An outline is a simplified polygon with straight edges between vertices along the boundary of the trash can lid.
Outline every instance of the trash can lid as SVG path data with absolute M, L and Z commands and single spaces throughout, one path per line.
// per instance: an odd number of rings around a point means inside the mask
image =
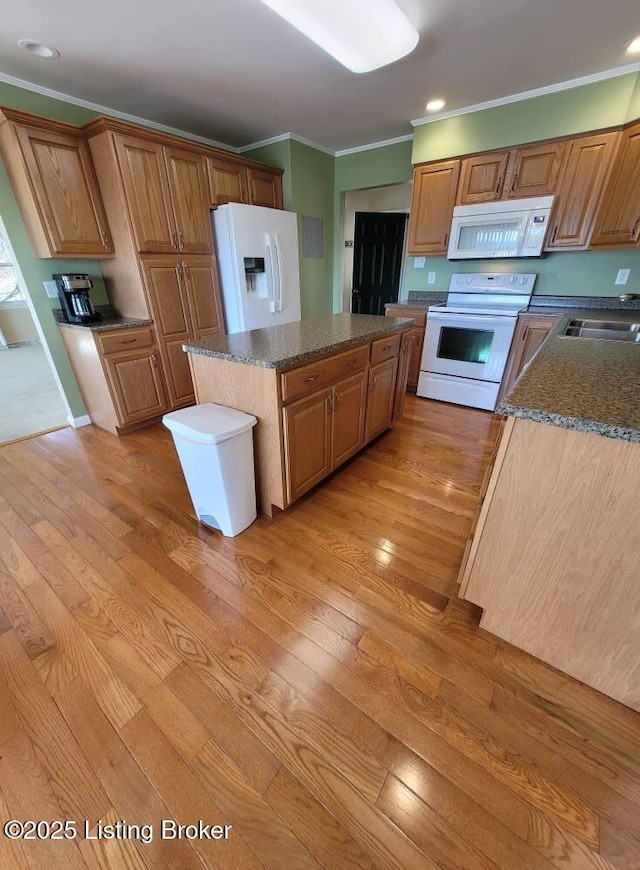
M 212 403 L 204 403 L 197 405 L 177 410 L 164 415 L 163 422 L 175 435 L 194 441 L 206 443 L 219 443 L 244 432 L 253 427 L 257 423 L 257 419 L 253 416 L 232 408 Z

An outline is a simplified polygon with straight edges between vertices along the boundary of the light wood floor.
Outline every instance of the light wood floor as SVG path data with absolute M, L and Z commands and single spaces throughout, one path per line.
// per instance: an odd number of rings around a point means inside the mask
M 409 398 L 403 420 L 326 484 L 272 522 L 262 519 L 233 541 L 197 527 L 168 433 L 159 425 L 118 439 L 94 428 L 61 431 L 0 448 L 0 819 L 68 820 L 110 823 L 155 824 L 153 842 L 88 839 L 11 841 L 0 835 L 0 867 L 281 868 L 572 868 L 640 868 L 640 716 L 478 630 L 478 611 L 455 598 L 455 579 L 498 421 L 486 413 Z M 232 825 L 228 840 L 160 840 L 160 819 Z
M 67 425 L 66 412 L 43 348 L 40 344 L 30 344 L 0 350 L 0 444 L 8 442 Z

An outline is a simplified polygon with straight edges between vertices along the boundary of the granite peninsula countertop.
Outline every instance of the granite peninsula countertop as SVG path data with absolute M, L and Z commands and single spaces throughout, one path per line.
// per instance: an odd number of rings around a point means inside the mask
M 640 343 L 565 337 L 561 335 L 568 321 L 574 318 L 604 318 L 591 308 L 574 308 L 561 310 L 551 308 L 543 312 L 561 314 L 560 319 L 541 348 L 496 409 L 496 413 L 624 440 L 640 443 Z M 640 310 L 623 310 L 606 308 L 606 320 L 640 321 Z M 537 307 L 528 313 L 543 313 L 542 305 Z
M 330 353 L 411 328 L 414 321 L 406 318 L 351 314 L 338 314 L 328 317 L 302 320 L 234 334 L 213 336 L 194 342 L 185 343 L 182 348 L 187 352 L 265 368 L 279 369 L 312 360 Z

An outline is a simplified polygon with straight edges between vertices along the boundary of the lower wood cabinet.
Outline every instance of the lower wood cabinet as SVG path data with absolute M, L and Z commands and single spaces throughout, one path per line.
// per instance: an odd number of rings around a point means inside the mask
M 519 316 L 506 365 L 505 373 L 502 381 L 498 398 L 498 403 L 507 394 L 524 369 L 538 351 L 558 320 L 558 315 L 539 315 L 526 313 Z
M 102 332 L 83 327 L 61 327 L 61 334 L 86 407 L 92 422 L 117 435 L 158 417 L 168 409 L 162 369 L 152 328 L 144 326 Z
M 365 440 L 368 441 L 387 429 L 392 420 L 398 362 L 397 357 L 383 361 L 369 369 Z
M 364 445 L 366 374 L 361 372 L 336 384 L 290 404 L 283 409 L 288 498 L 292 502 L 310 489 Z
M 407 389 L 409 372 L 412 361 L 415 357 L 415 353 L 421 331 L 416 329 L 411 329 L 402 335 L 400 349 L 393 404 L 392 421 L 398 419 L 402 414 L 404 406 L 404 399 Z
M 191 340 L 197 340 L 222 331 L 222 313 L 219 300 L 215 262 L 211 257 L 194 255 L 178 258 L 170 256 L 142 257 L 140 263 L 150 311 L 155 324 L 156 334 L 164 369 L 170 407 L 176 408 L 193 403 L 196 399 L 187 356 L 182 349 L 183 344 Z
M 413 335 L 413 340 L 410 345 L 408 364 L 407 381 L 407 388 L 415 390 L 417 387 L 420 371 L 420 367 L 424 341 L 428 304 L 426 304 L 424 309 L 416 310 L 399 307 L 395 308 L 391 306 L 386 308 L 385 315 L 389 317 L 398 317 L 411 318 L 414 322 L 415 326 L 412 331 Z

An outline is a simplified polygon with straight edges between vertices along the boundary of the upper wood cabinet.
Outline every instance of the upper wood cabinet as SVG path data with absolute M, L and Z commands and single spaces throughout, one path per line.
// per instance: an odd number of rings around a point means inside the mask
M 224 204 L 231 202 L 238 202 L 249 203 L 247 172 L 246 167 L 238 162 L 217 157 L 207 157 L 208 176 L 210 191 L 210 202 L 212 206 Z
M 597 219 L 591 245 L 598 246 L 614 245 L 619 246 L 639 245 L 640 240 L 640 123 L 635 123 L 620 133 L 620 143 L 617 151 L 611 176 L 607 185 Z
M 565 141 L 557 141 L 476 155 L 462 160 L 460 182 L 457 199 L 457 204 L 465 204 L 550 195 L 554 194 L 561 167 L 565 146 Z
M 469 204 L 499 200 L 502 196 L 510 153 L 509 150 L 476 155 L 462 160 L 460 180 L 457 200 L 457 204 Z
M 116 134 L 115 143 L 124 189 L 137 250 L 141 253 L 208 253 L 212 251 L 212 236 L 208 210 L 208 189 L 205 157 L 187 149 L 168 147 L 148 139 Z
M 273 171 L 251 167 L 247 170 L 249 191 L 249 200 L 251 204 L 272 208 L 281 209 L 283 205 L 282 188 L 282 171 L 275 169 Z
M 0 144 L 8 173 L 37 256 L 45 258 L 67 257 L 102 258 L 113 256 L 114 250 L 106 217 L 88 146 L 82 137 L 73 133 L 73 128 L 54 122 L 45 122 L 43 126 L 21 123 L 22 114 L 5 110 L 0 117 Z
M 591 136 L 579 137 L 568 141 L 562 170 L 551 218 L 551 230 L 545 250 L 584 249 L 588 246 L 596 215 L 597 206 L 602 194 L 605 182 L 611 170 L 612 157 L 619 133 L 611 132 Z
M 410 211 L 408 245 L 408 253 L 412 255 L 429 254 L 446 254 L 447 246 L 460 170 L 460 160 L 452 160 L 420 165 L 415 167 Z

